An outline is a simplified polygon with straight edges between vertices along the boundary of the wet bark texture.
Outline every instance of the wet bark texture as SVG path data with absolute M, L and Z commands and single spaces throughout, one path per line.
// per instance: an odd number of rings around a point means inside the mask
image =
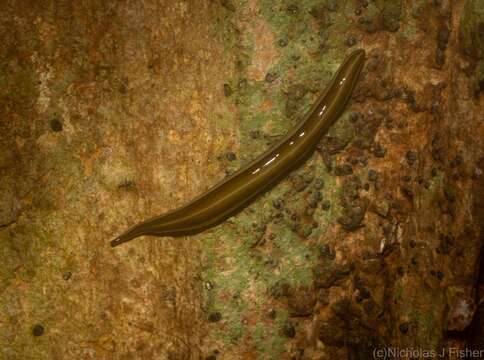
M 376 348 L 388 346 L 437 351 L 484 348 L 484 265 L 480 264 L 484 227 L 484 1 L 327 0 L 281 1 L 255 0 L 187 1 L 6 1 L 0 5 L 0 268 L 0 359 L 368 359 Z M 350 105 L 308 162 L 238 215 L 219 226 L 196 236 L 175 239 L 143 237 L 112 250 L 108 241 L 132 224 L 183 204 L 260 153 L 295 124 L 326 85 L 340 62 L 354 47 L 367 50 L 367 64 Z

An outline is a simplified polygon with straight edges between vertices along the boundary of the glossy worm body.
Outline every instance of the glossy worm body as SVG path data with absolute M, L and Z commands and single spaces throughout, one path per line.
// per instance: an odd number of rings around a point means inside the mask
M 116 246 L 142 235 L 163 236 L 179 236 L 195 234 L 218 224 L 244 208 L 259 195 L 269 189 L 289 173 L 300 165 L 311 155 L 322 136 L 326 133 L 328 129 L 342 113 L 351 95 L 365 62 L 365 51 L 357 50 L 348 56 L 340 67 L 329 86 L 298 125 L 293 129 L 282 139 L 254 160 L 242 168 L 184 206 L 161 215 L 142 222 L 130 228 L 111 242 L 111 246 Z

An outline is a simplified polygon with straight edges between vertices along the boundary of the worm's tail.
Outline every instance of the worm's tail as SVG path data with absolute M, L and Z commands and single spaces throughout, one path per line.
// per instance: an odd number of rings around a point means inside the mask
M 147 232 L 144 224 L 139 224 L 130 228 L 110 242 L 111 247 L 115 247 L 131 240 L 135 238 L 143 235 L 147 235 Z

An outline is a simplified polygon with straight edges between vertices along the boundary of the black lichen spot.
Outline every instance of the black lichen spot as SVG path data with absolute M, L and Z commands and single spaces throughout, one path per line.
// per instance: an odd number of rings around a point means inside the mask
M 322 144 L 326 150 L 330 155 L 333 155 L 338 153 L 345 149 L 348 144 L 351 140 L 353 136 L 328 136 L 330 135 L 323 137 Z
M 289 338 L 294 338 L 296 334 L 296 331 L 294 325 L 293 326 L 290 322 L 286 322 L 283 327 L 282 331 L 285 336 Z
M 270 72 L 266 74 L 265 79 L 266 82 L 271 83 L 276 80 L 279 76 L 277 73 L 273 72 Z
M 269 314 L 268 312 L 268 317 L 271 319 L 275 319 L 277 316 L 277 311 L 274 309 L 270 309 Z
M 292 213 L 290 217 L 291 220 L 296 222 L 299 221 L 300 218 L 298 214 L 296 213 Z
M 327 10 L 324 6 L 320 5 L 316 5 L 309 10 L 310 15 L 314 17 L 318 24 L 319 28 L 319 35 L 323 38 L 327 37 L 327 35 L 324 29 L 325 29 L 329 26 L 330 26 L 332 21 L 329 15 Z
M 265 233 L 267 229 L 267 225 L 263 223 L 261 224 L 256 223 L 252 223 L 252 227 L 254 231 L 253 234 L 254 236 L 259 238 L 259 240 L 262 238 Z
M 281 222 L 283 220 L 284 216 L 285 215 L 281 212 L 276 212 L 272 217 L 272 221 L 276 224 Z
M 63 273 L 62 278 L 66 281 L 68 281 L 71 277 L 72 276 L 72 272 L 68 271 L 67 271 Z
M 299 13 L 299 9 L 297 5 L 293 4 L 290 4 L 287 8 L 286 10 L 288 14 L 293 15 L 297 15 Z
M 307 87 L 301 84 L 296 84 L 290 86 L 287 90 L 286 95 L 287 93 L 288 100 L 285 107 L 285 112 L 288 118 L 292 118 L 295 113 L 300 109 L 300 100 L 306 95 L 308 91 Z
M 452 167 L 456 167 L 462 164 L 463 163 L 463 159 L 461 155 L 456 155 L 452 161 L 450 162 L 450 166 Z
M 443 50 L 439 49 L 437 49 L 435 55 L 435 62 L 440 69 L 445 63 L 445 54 Z
M 407 334 L 409 330 L 409 323 L 407 322 L 405 322 L 399 325 L 399 329 L 402 334 Z
M 308 185 L 312 182 L 314 178 L 314 174 L 312 173 L 307 173 L 303 175 L 304 179 Z
M 351 112 L 349 116 L 349 119 L 351 123 L 354 123 L 358 121 L 361 117 L 361 113 L 357 112 Z
M 282 38 L 277 41 L 279 42 L 277 42 L 280 47 L 286 47 L 288 45 L 288 41 L 287 38 Z
M 357 165 L 359 161 L 358 162 L 358 158 L 350 156 L 347 158 L 347 162 L 348 162 L 352 165 Z
M 482 92 L 484 92 L 484 79 L 480 80 L 477 87 L 477 91 L 476 95 Z
M 122 183 L 118 185 L 118 189 L 128 191 L 132 191 L 136 189 L 136 183 L 132 180 L 125 179 Z
M 222 318 L 222 316 L 220 312 L 214 312 L 209 315 L 208 320 L 211 322 L 217 322 L 221 320 Z
M 372 182 L 376 182 L 377 181 L 379 176 L 378 172 L 372 169 L 371 168 L 368 172 L 368 180 Z
M 415 267 L 418 267 L 418 262 L 416 258 L 414 257 L 412 257 L 411 260 L 411 265 Z
M 336 11 L 338 8 L 338 1 L 336 0 L 326 0 L 325 7 L 327 10 L 332 11 Z
M 308 197 L 308 202 L 307 204 L 309 208 L 313 209 L 317 208 L 317 206 L 318 202 L 322 199 L 322 195 L 321 192 L 317 191 L 314 191 L 316 192 L 310 194 Z
M 352 46 L 356 45 L 357 41 L 355 37 L 349 36 L 351 37 L 349 37 L 345 40 L 345 44 L 349 47 L 353 47 Z
M 366 167 L 367 165 L 368 167 L 368 158 L 366 156 L 362 156 L 358 158 L 358 160 L 361 165 Z
M 444 24 L 439 30 L 437 34 L 437 43 L 438 49 L 443 51 L 446 49 L 450 34 L 449 29 Z
M 356 298 L 356 300 L 359 304 L 360 303 L 365 300 L 370 298 L 371 296 L 371 294 L 369 290 L 364 287 L 359 287 L 358 290 L 358 294 Z
M 344 176 L 353 174 L 353 170 L 350 164 L 344 163 L 346 164 L 342 164 L 335 167 L 335 175 L 338 176 Z
M 270 288 L 270 292 L 271 296 L 277 299 L 286 296 L 290 293 L 290 286 L 287 282 L 283 281 L 278 281 Z
M 373 149 L 373 153 L 375 156 L 379 158 L 383 158 L 386 154 L 386 150 L 380 143 L 376 143 Z
M 40 324 L 36 324 L 32 329 L 32 335 L 36 337 L 42 336 L 44 333 L 44 327 L 41 325 Z
M 232 12 L 235 12 L 236 9 L 234 5 L 231 0 L 221 0 L 221 5 L 228 10 Z
M 444 147 L 442 143 L 442 138 L 440 134 L 436 133 L 433 137 L 432 142 L 432 150 L 431 154 L 434 161 L 442 161 L 444 157 L 445 153 Z
M 210 355 L 206 357 L 205 356 L 205 360 L 215 360 L 217 359 L 215 355 Z
M 308 199 L 307 205 L 310 209 L 314 209 L 317 208 L 318 201 L 312 197 L 310 196 Z M 308 213 L 308 212 L 309 211 L 305 212 Z
M 343 211 L 343 215 L 336 220 L 340 223 L 344 229 L 348 231 L 352 231 L 356 230 L 362 226 L 361 223 L 363 221 L 367 208 L 366 202 L 358 200 L 354 202 L 352 206 L 345 207 Z
M 297 192 L 300 192 L 304 190 L 308 185 L 308 183 L 306 179 L 305 179 L 300 175 L 293 175 L 291 178 L 292 183 L 294 188 Z
M 369 72 L 373 72 L 373 73 L 377 72 L 384 71 L 385 67 L 385 62 L 383 58 L 383 54 L 380 53 L 382 52 L 377 51 L 373 51 L 372 53 L 371 51 L 366 67 Z
M 259 130 L 252 130 L 249 132 L 249 136 L 253 139 L 257 139 L 261 137 L 261 134 Z
M 405 89 L 402 95 L 402 97 L 408 104 L 410 108 L 413 112 L 417 112 L 421 111 L 421 110 L 415 98 L 415 91 L 409 89 Z
M 306 94 L 308 92 L 308 88 L 305 86 L 301 84 L 296 84 L 292 85 L 288 88 L 287 95 L 290 100 L 299 100 L 303 98 Z
M 228 161 L 232 161 L 236 160 L 236 156 L 234 152 L 230 151 L 228 151 L 225 155 L 225 156 Z
M 63 126 L 60 120 L 56 117 L 54 117 L 50 122 L 50 126 L 53 132 L 59 132 L 63 130 Z
M 291 223 L 290 226 L 289 226 L 292 231 L 297 233 L 301 225 L 299 222 L 294 221 L 294 222 Z
M 359 198 L 359 192 L 363 186 L 358 176 L 354 175 L 344 180 L 340 198 L 343 209 L 341 218 L 340 216 L 337 221 L 342 225 L 345 230 L 352 231 L 358 229 L 361 225 L 361 223 L 364 218 L 368 205 L 367 199 Z
M 324 200 L 321 204 L 321 208 L 326 211 L 330 209 L 331 205 L 330 201 L 328 200 Z
M 358 23 L 361 25 L 363 25 L 364 29 L 369 33 L 374 33 L 378 30 L 377 25 L 375 22 L 375 19 L 369 16 L 363 16 L 358 19 Z
M 316 302 L 317 301 L 316 294 L 313 289 L 305 287 L 301 287 L 299 288 L 293 289 L 288 297 L 287 302 L 289 308 L 289 312 L 290 316 L 297 317 L 305 317 L 309 316 L 313 313 Z
M 333 249 L 327 244 L 324 244 L 319 246 L 319 253 L 321 257 L 331 260 L 334 260 L 335 258 L 335 254 Z
M 414 196 L 414 193 L 412 189 L 409 185 L 402 185 L 400 189 L 403 194 L 409 199 L 412 200 Z
M 357 175 L 354 175 L 350 177 L 345 179 L 342 190 L 341 199 L 344 204 L 345 205 L 353 200 L 358 198 L 359 194 L 358 193 L 362 186 L 362 183 L 360 179 Z
M 445 255 L 449 255 L 453 246 L 454 242 L 454 237 L 451 235 L 445 234 L 441 234 L 440 237 L 440 241 L 439 245 L 436 250 L 437 253 Z
M 418 184 L 421 186 L 426 187 L 424 188 L 429 189 L 430 186 L 430 182 L 428 180 L 421 176 L 420 175 L 417 179 Z
M 316 178 L 314 181 L 313 185 L 315 189 L 319 190 L 323 189 L 325 184 L 323 179 L 319 178 Z
M 272 203 L 275 209 L 281 209 L 284 205 L 284 201 L 282 199 L 278 198 L 279 199 L 274 199 Z
M 227 83 L 226 82 L 223 86 L 224 96 L 227 97 L 231 96 L 233 92 L 229 84 Z
M 408 165 L 413 165 L 417 160 L 417 153 L 413 151 L 407 151 L 406 156 L 407 162 L 410 164 Z

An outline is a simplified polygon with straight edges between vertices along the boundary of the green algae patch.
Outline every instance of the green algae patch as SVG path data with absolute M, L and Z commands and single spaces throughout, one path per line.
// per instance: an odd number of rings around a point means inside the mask
M 321 155 L 315 153 L 306 163 L 240 213 L 202 236 L 203 245 L 201 277 L 203 285 L 204 311 L 208 319 L 211 337 L 227 345 L 242 344 L 247 341 L 253 345 L 263 358 L 277 359 L 284 350 L 286 342 L 294 330 L 289 321 L 289 312 L 283 300 L 285 289 L 310 288 L 315 283 L 314 270 L 318 264 L 319 248 L 328 227 L 335 224 L 342 211 L 339 201 L 340 193 L 337 177 L 328 171 Z M 352 2 L 286 1 L 276 3 L 264 0 L 258 3 L 260 18 L 248 18 L 240 9 L 238 1 L 224 2 L 215 29 L 229 34 L 218 35 L 226 50 L 225 57 L 236 64 L 233 76 L 225 81 L 224 90 L 228 102 L 234 105 L 237 112 L 240 148 L 236 159 L 230 166 L 230 171 L 235 170 L 235 164 L 242 166 L 264 151 L 300 121 L 318 96 L 329 82 L 344 56 L 344 52 L 330 34 L 348 31 L 350 25 L 342 10 L 354 11 Z M 256 40 L 250 32 L 239 33 L 234 27 L 241 26 L 245 29 L 260 26 L 261 21 L 266 22 L 273 33 L 274 45 L 278 58 L 265 66 L 266 74 L 262 77 L 255 69 L 257 55 Z M 344 149 L 354 138 L 354 128 L 346 113 L 329 132 L 329 137 L 338 139 Z M 352 270 L 327 264 L 327 273 L 344 276 Z M 278 315 L 271 320 L 267 314 L 271 308 Z M 228 112 L 224 115 L 227 119 L 234 115 Z
M 409 316 L 410 322 L 419 329 L 419 333 L 425 335 L 418 339 L 417 343 L 431 349 L 438 349 L 440 338 L 441 340 L 441 327 L 443 325 L 436 322 L 440 322 L 441 316 L 438 314 L 441 310 L 440 306 L 435 306 L 435 304 L 441 304 L 441 296 L 437 296 L 437 299 L 433 299 L 429 304 L 425 306 L 426 311 L 418 310 L 414 309 L 410 311 Z
M 287 314 L 280 312 L 277 316 L 276 326 L 268 326 L 267 323 L 258 323 L 254 328 L 251 334 L 251 337 L 258 351 L 263 358 L 273 360 L 279 359 L 285 348 L 286 339 L 281 335 L 280 330 L 285 322 L 287 321 Z

